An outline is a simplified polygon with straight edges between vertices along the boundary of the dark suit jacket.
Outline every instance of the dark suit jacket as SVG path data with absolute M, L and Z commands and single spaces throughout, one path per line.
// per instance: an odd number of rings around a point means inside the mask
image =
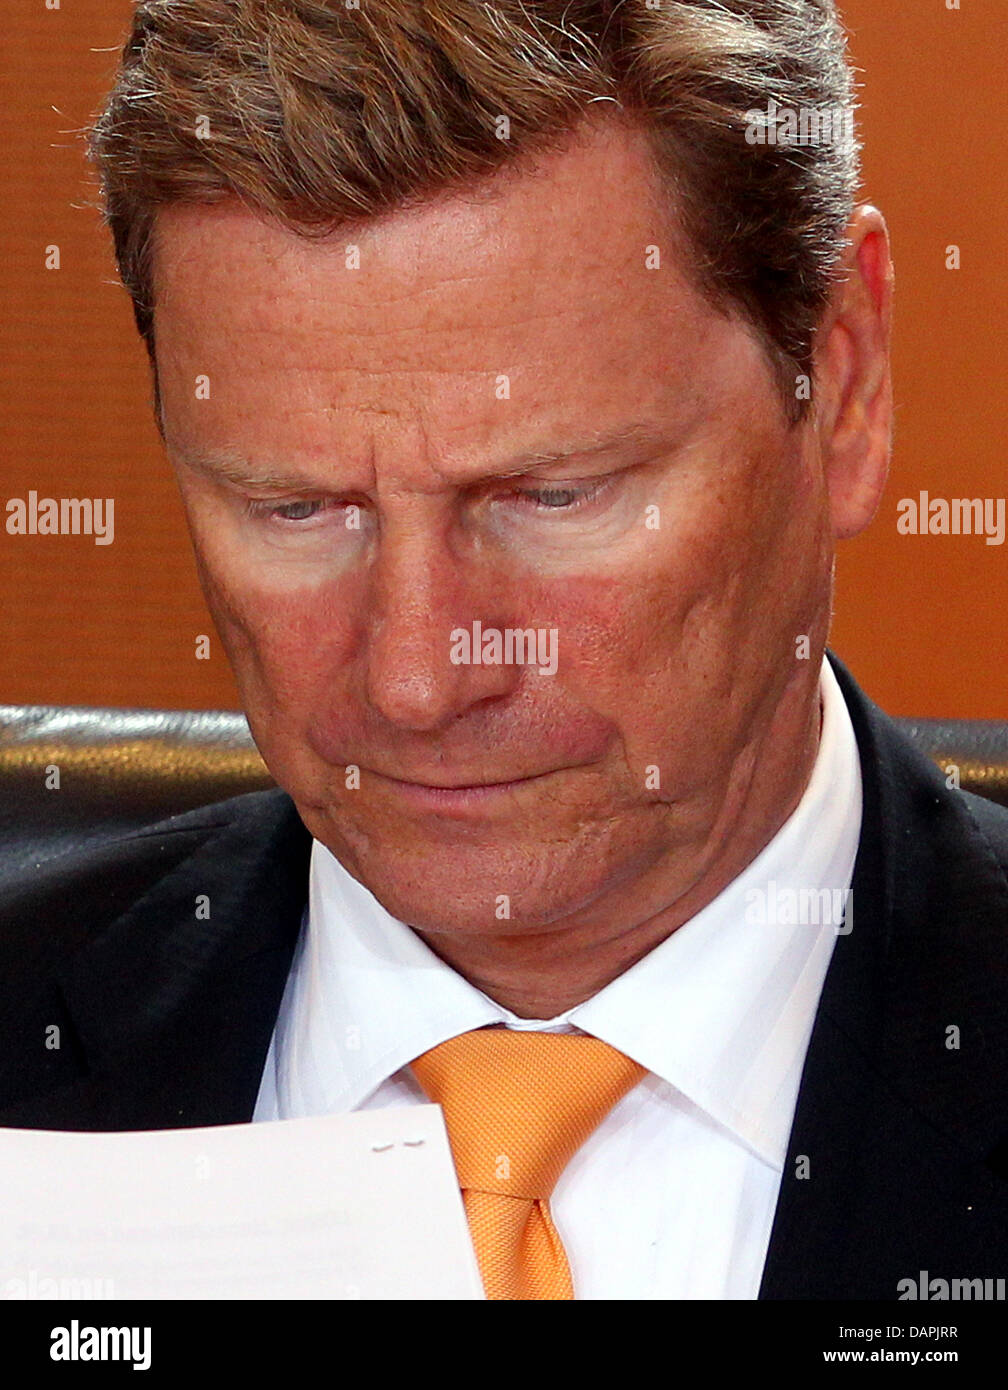
M 760 1298 L 894 1298 L 904 1278 L 993 1278 L 1008 1275 L 1008 810 L 946 786 L 944 777 L 912 747 L 831 655 L 854 724 L 864 778 L 864 823 L 853 879 L 853 931 L 837 939 L 807 1054 Z M 250 1121 L 306 898 L 310 837 L 286 793 L 271 791 L 241 796 L 90 849 L 63 854 L 3 887 L 0 904 L 0 1126 L 108 1130 L 229 1124 Z M 196 897 L 209 897 L 210 919 L 196 917 Z

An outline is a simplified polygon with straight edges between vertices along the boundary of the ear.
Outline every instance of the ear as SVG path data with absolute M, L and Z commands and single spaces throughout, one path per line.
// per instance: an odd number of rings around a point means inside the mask
M 815 351 L 816 389 L 816 427 L 829 497 L 833 532 L 837 539 L 854 536 L 867 526 L 876 512 L 887 477 L 892 438 L 892 398 L 890 356 L 893 273 L 887 228 L 880 211 L 866 204 L 856 209 L 847 230 L 848 243 L 840 278 L 828 310 L 818 330 Z

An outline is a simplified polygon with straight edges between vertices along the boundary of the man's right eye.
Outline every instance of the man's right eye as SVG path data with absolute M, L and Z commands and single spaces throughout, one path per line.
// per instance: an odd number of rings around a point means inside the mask
M 299 500 L 285 503 L 272 500 L 246 499 L 246 515 L 256 519 L 276 519 L 281 521 L 298 522 L 308 521 L 319 515 L 325 504 L 322 499 Z

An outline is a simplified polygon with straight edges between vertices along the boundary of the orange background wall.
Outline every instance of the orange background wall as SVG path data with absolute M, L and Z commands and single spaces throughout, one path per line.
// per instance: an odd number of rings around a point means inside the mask
M 60 10 L 29 0 L 5 16 L 0 95 L 3 176 L 0 329 L 3 496 L 115 497 L 115 543 L 97 547 L 90 537 L 0 537 L 0 702 L 185 707 L 235 707 L 237 694 L 215 636 L 210 661 L 195 661 L 195 635 L 213 632 L 196 582 L 181 510 L 150 414 L 147 367 L 86 178 L 81 135 L 110 77 L 131 7 L 129 0 L 63 0 Z M 845 0 L 844 10 L 862 80 L 861 131 L 866 146 L 864 191 L 889 217 L 897 269 L 895 360 L 897 431 L 892 475 L 878 518 L 868 533 L 840 548 L 833 646 L 876 700 L 895 714 L 1008 718 L 1008 546 L 987 546 L 981 537 L 905 537 L 896 532 L 896 502 L 902 496 L 999 497 L 1007 493 L 1003 431 L 1008 328 L 1004 267 L 1008 230 L 1004 190 L 1002 62 L 1008 31 L 1007 0 L 963 0 L 957 13 L 942 0 Z M 60 246 L 61 269 L 45 270 L 45 247 Z M 948 244 L 961 247 L 962 269 L 945 269 Z

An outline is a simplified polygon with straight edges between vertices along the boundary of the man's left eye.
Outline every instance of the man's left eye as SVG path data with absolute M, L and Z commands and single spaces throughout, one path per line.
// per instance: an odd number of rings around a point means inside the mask
M 591 501 L 602 489 L 603 484 L 599 481 L 588 485 L 568 485 L 525 490 L 521 489 L 514 494 L 522 503 L 536 510 L 551 511 L 573 510 Z

